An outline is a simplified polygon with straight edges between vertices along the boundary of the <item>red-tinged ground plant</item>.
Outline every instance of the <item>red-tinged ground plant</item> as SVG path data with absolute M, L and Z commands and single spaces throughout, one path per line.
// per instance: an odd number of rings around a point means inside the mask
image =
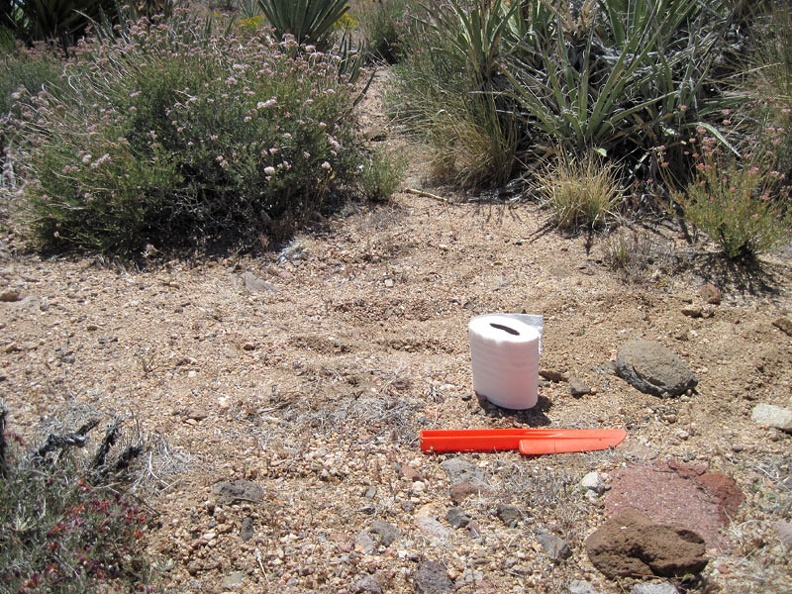
M 152 578 L 151 563 L 145 550 L 152 517 L 136 501 L 119 491 L 120 477 L 115 471 L 129 462 L 130 454 L 123 454 L 111 461 L 106 454 L 86 466 L 74 452 L 86 445 L 88 433 L 97 423 L 89 423 L 72 433 L 49 436 L 45 443 L 35 451 L 26 451 L 23 439 L 5 428 L 7 411 L 0 401 L 0 591 L 20 593 L 49 592 L 63 594 L 96 592 L 99 585 L 118 591 L 145 591 Z M 98 451 L 118 437 L 116 423 L 113 440 L 109 430 Z

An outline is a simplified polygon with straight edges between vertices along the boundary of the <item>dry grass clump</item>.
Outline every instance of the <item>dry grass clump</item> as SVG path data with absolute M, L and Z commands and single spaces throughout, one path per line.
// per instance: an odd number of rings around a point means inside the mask
M 562 155 L 552 164 L 548 164 L 536 177 L 537 190 L 543 197 L 543 206 L 550 211 L 553 222 L 561 229 L 569 231 L 601 229 L 618 217 L 616 211 L 621 195 L 616 168 L 593 155 L 582 158 Z

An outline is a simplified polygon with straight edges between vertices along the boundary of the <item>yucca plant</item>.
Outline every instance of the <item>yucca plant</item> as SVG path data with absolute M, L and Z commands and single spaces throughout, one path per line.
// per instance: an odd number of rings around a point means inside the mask
M 259 0 L 261 10 L 279 37 L 288 34 L 295 37 L 298 44 L 312 44 L 322 50 L 327 48 L 330 44 L 334 25 L 349 9 L 348 0 Z
M 520 8 L 520 1 L 510 5 L 499 0 L 475 0 L 472 7 L 463 4 L 457 0 L 449 0 L 447 9 L 434 11 L 427 7 L 423 7 L 431 17 L 423 21 L 446 42 L 442 48 L 455 54 L 455 58 L 467 68 L 473 80 L 485 89 L 498 73 L 504 49 L 503 37 L 515 27 L 512 23 Z
M 711 89 L 713 85 L 712 70 L 727 22 L 722 2 L 714 2 L 707 8 L 702 0 L 663 0 L 658 2 L 615 0 L 584 3 L 577 17 L 572 17 L 560 8 L 555 9 L 555 19 L 526 40 L 510 61 L 508 72 L 516 101 L 520 107 L 528 129 L 541 139 L 537 144 L 544 152 L 555 144 L 580 155 L 594 149 L 602 155 L 619 159 L 626 158 L 635 166 L 646 164 L 652 148 L 660 145 L 675 146 L 678 152 L 665 151 L 667 158 L 673 155 L 681 157 L 670 163 L 674 177 L 685 179 L 684 171 L 691 164 L 681 159 L 684 140 L 718 97 Z

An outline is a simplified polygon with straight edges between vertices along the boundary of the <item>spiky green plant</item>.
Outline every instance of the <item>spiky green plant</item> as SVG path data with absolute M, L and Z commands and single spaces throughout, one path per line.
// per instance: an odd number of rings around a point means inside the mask
M 294 36 L 298 44 L 312 44 L 321 49 L 326 49 L 330 44 L 334 25 L 349 9 L 348 0 L 259 0 L 260 7 L 269 22 L 274 28 L 278 36 L 289 34 Z

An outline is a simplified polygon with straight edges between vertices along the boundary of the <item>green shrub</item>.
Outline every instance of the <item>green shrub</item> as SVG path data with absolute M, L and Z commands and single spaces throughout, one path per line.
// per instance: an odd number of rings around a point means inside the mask
M 16 447 L 6 448 L 6 432 L 0 433 L 0 449 L 2 456 L 0 471 L 0 591 L 23 593 L 33 592 L 78 593 L 101 591 L 109 586 L 116 591 L 142 591 L 150 580 L 151 568 L 145 549 L 150 520 L 139 506 L 117 490 L 117 476 L 114 489 L 105 481 L 91 480 L 66 441 L 79 445 L 90 427 L 66 436 L 50 436 L 46 444 L 36 452 L 26 453 Z M 0 418 L 0 430 L 4 429 L 4 418 Z M 6 416 L 0 402 L 0 416 Z
M 789 191 L 782 185 L 783 175 L 774 169 L 775 159 L 768 152 L 747 153 L 742 160 L 726 150 L 717 138 L 708 134 L 708 130 L 700 128 L 701 137 L 699 151 L 694 154 L 698 159 L 696 174 L 684 193 L 678 193 L 673 197 L 684 209 L 685 218 L 717 243 L 728 259 L 750 261 L 758 255 L 769 252 L 789 240 L 792 221 L 789 215 Z
M 397 190 L 403 178 L 407 163 L 404 157 L 379 149 L 373 151 L 367 161 L 362 164 L 360 174 L 360 183 L 363 194 L 370 202 L 383 202 L 388 200 Z
M 406 59 L 395 67 L 397 78 L 394 91 L 389 97 L 389 102 L 397 116 L 429 143 L 433 150 L 435 174 L 466 187 L 486 187 L 499 186 L 510 180 L 521 164 L 520 155 L 524 142 L 513 104 L 504 91 L 505 80 L 499 70 L 502 54 L 501 39 L 509 35 L 517 14 L 516 6 L 507 10 L 501 2 L 489 3 L 482 0 L 476 2 L 472 12 L 455 0 L 440 10 L 420 14 Z
M 375 3 L 369 2 L 362 8 L 354 11 L 359 15 L 358 20 L 370 53 L 377 59 L 383 60 L 390 64 L 400 62 L 407 54 L 409 45 L 408 38 L 413 32 L 413 28 L 410 15 L 416 12 L 419 7 L 419 0 L 385 0 Z
M 32 229 L 45 248 L 120 252 L 139 249 L 146 243 L 168 248 L 256 245 L 261 234 L 276 238 L 287 234 L 334 196 L 350 196 L 362 152 L 351 111 L 355 95 L 352 85 L 338 78 L 338 58 L 298 47 L 292 39 L 279 44 L 260 34 L 237 38 L 231 30 L 216 32 L 201 18 L 180 16 L 159 27 L 132 25 L 121 40 L 94 44 L 69 72 L 69 84 L 40 96 L 32 113 L 21 122 L 29 142 L 20 159 L 28 161 L 28 194 Z
M 666 165 L 664 182 L 685 185 L 694 166 L 685 142 L 700 121 L 714 122 L 720 109 L 735 99 L 724 96 L 721 78 L 730 71 L 735 42 L 727 39 L 741 4 L 725 0 L 660 0 L 656 2 L 623 0 L 564 2 L 553 0 L 526 0 L 511 3 L 500 0 L 451 0 L 419 18 L 426 24 L 397 72 L 401 78 L 397 109 L 414 129 L 422 131 L 443 157 L 439 160 L 458 170 L 458 182 L 496 186 L 515 177 L 523 166 L 558 149 L 583 157 L 593 150 L 631 171 L 634 182 L 656 183 L 659 178 L 654 148 L 663 146 Z M 479 155 L 472 161 L 479 169 L 469 172 L 466 155 Z M 492 158 L 481 158 L 483 144 Z M 426 67 L 430 60 L 449 65 Z
M 47 51 L 40 48 L 26 50 L 15 45 L 13 41 L 4 49 L 0 49 L 0 187 L 11 185 L 12 171 L 5 169 L 5 151 L 8 144 L 13 142 L 14 132 L 11 122 L 11 112 L 15 109 L 24 109 L 25 103 L 18 100 L 26 95 L 35 94 L 45 86 L 58 80 L 63 66 L 60 60 Z
M 621 195 L 618 178 L 613 166 L 603 162 L 599 156 L 591 154 L 583 158 L 572 156 L 561 156 L 554 163 L 546 165 L 536 177 L 537 189 L 544 198 L 541 204 L 550 211 L 553 222 L 561 229 L 570 231 L 591 230 L 603 227 L 609 220 L 614 218 Z
M 775 1 L 766 17 L 758 20 L 754 33 L 755 48 L 749 76 L 743 83 L 751 102 L 751 120 L 756 125 L 751 131 L 759 141 L 769 140 L 765 148 L 774 152 L 777 157 L 777 169 L 786 175 L 787 183 L 792 179 L 792 100 L 792 12 L 786 2 Z M 780 132 L 766 135 L 768 128 Z

